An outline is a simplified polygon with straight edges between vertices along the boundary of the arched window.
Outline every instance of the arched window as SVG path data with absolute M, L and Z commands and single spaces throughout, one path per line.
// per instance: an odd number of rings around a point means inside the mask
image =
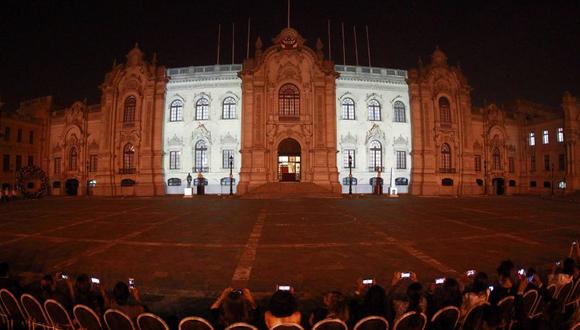
M 124 146 L 123 151 L 123 169 L 128 175 L 131 172 L 126 170 L 131 170 L 135 168 L 134 163 L 135 148 L 134 147 L 131 143 L 128 143 Z
M 381 108 L 380 103 L 376 100 L 372 99 L 368 104 L 368 117 L 370 121 L 380 121 L 381 119 Z
M 494 170 L 501 170 L 501 157 L 499 149 L 497 148 L 498 147 L 494 148 L 492 153 L 493 167 Z
M 383 170 L 382 165 L 382 146 L 380 142 L 375 140 L 374 140 L 370 143 L 369 154 L 369 171 L 370 171 L 374 172 L 380 170 L 378 169 Z
M 171 103 L 170 108 L 170 122 L 184 121 L 183 120 L 183 102 L 180 100 L 175 100 Z
M 222 119 L 235 119 L 236 117 L 236 102 L 234 98 L 232 97 L 228 97 L 223 101 L 222 108 Z
M 441 147 L 441 171 L 446 173 L 451 172 L 452 167 L 451 158 L 451 150 L 450 146 L 446 143 L 444 143 Z
M 450 125 L 451 123 L 451 116 L 450 105 L 449 100 L 445 97 L 441 97 L 439 100 L 439 104 L 440 118 L 441 124 L 446 125 Z
M 355 103 L 353 99 L 347 97 L 343 99 L 341 104 L 342 110 L 342 119 L 347 120 L 354 120 L 355 118 Z
M 136 99 L 134 96 L 130 96 L 125 99 L 124 105 L 123 122 L 126 123 L 131 123 L 135 121 L 136 103 Z
M 397 122 L 406 122 L 406 116 L 405 107 L 404 103 L 400 101 L 396 101 L 394 104 L 394 121 Z
M 77 158 L 78 160 L 78 155 L 76 147 L 72 147 L 69 153 L 69 170 L 74 171 L 72 170 L 77 170 L 78 163 Z
M 300 112 L 300 93 L 298 89 L 295 85 L 291 84 L 285 84 L 280 88 L 279 93 L 279 117 L 298 117 Z
M 207 98 L 203 97 L 196 102 L 195 109 L 195 119 L 198 120 L 208 120 L 209 118 L 209 102 Z
M 201 140 L 195 144 L 195 164 L 194 171 L 197 172 L 207 172 L 208 170 L 207 147 L 205 141 Z

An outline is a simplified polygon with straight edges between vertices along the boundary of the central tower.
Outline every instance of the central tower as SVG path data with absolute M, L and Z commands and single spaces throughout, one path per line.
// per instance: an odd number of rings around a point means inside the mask
M 241 73 L 243 104 L 241 130 L 241 166 L 238 193 L 245 194 L 260 186 L 270 183 L 285 181 L 292 181 L 313 183 L 324 188 L 330 193 L 338 194 L 341 190 L 338 180 L 336 161 L 337 144 L 336 117 L 336 79 L 338 75 L 334 68 L 333 62 L 324 59 L 321 40 L 317 40 L 316 51 L 304 45 L 304 39 L 293 28 L 285 28 L 274 40 L 274 44 L 264 51 L 259 37 L 256 43 L 255 58 L 245 59 Z

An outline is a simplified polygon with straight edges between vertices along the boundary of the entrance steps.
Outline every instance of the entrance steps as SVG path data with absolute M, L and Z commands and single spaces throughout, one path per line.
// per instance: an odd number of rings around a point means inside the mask
M 241 197 L 247 199 L 269 199 L 314 198 L 339 198 L 340 194 L 335 194 L 325 188 L 313 183 L 299 182 L 276 182 L 272 183 L 268 183 L 260 186 L 250 191 Z

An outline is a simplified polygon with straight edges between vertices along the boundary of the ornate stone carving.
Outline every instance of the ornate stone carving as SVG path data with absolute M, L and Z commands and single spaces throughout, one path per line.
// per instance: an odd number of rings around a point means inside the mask
M 408 146 L 409 142 L 409 139 L 404 137 L 401 135 L 397 138 L 393 138 L 393 145 L 398 146 Z
M 386 141 L 385 140 L 385 133 L 381 129 L 375 122 L 367 133 L 366 135 L 365 144 L 367 144 L 372 140 Z
M 190 144 L 194 145 L 198 140 L 203 139 L 207 141 L 208 143 L 212 144 L 211 132 L 206 128 L 204 124 L 200 124 L 193 130 L 192 137 L 192 143 Z
M 220 139 L 221 144 L 224 145 L 237 145 L 238 143 L 238 139 L 233 136 L 232 136 L 230 132 L 227 132 L 226 135 L 222 136 Z
M 178 137 L 175 133 L 174 135 L 170 140 L 169 138 L 168 143 L 167 141 L 168 146 L 182 146 L 184 145 L 183 138 Z

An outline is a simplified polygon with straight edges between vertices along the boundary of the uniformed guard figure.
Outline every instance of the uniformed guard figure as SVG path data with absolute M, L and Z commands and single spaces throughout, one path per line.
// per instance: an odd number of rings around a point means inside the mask
M 190 173 L 188 173 L 188 175 L 186 179 L 187 181 L 187 188 L 191 188 L 192 177 Z
M 204 178 L 201 172 L 199 172 L 197 178 L 197 195 L 204 195 L 205 191 L 204 180 Z
M 376 176 L 374 184 L 375 184 L 373 188 L 374 188 L 374 194 L 378 195 L 382 195 L 383 191 L 382 192 L 383 188 L 381 174 L 381 170 L 379 167 L 377 170 L 377 176 Z

